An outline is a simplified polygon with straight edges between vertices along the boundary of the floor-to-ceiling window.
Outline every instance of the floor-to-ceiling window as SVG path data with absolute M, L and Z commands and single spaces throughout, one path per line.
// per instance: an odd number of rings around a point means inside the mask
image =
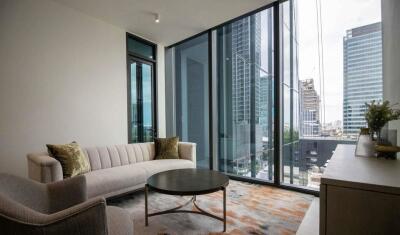
M 380 0 L 363 1 L 355 0 L 298 0 L 281 2 L 280 11 L 281 78 L 282 100 L 282 119 L 283 144 L 281 166 L 281 183 L 297 187 L 304 187 L 314 189 L 319 189 L 320 179 L 332 156 L 338 144 L 354 144 L 361 127 L 366 127 L 365 114 L 365 102 L 382 101 L 382 41 L 380 7 Z
M 210 164 L 209 106 L 209 74 L 208 35 L 207 33 L 192 39 L 173 48 L 168 52 L 169 58 L 173 58 L 173 67 L 169 68 L 175 75 L 173 81 L 174 85 L 173 89 L 174 101 L 174 124 L 175 128 L 174 133 L 168 133 L 168 135 L 175 135 L 179 136 L 181 141 L 193 142 L 197 144 L 196 152 L 198 168 L 209 168 Z
M 173 83 L 166 83 L 172 98 L 167 100 L 167 112 L 173 113 L 167 121 L 169 133 L 183 136 L 185 123 L 192 114 L 205 119 L 197 127 L 202 137 L 197 139 L 199 157 L 206 156 L 208 161 L 211 155 L 213 169 L 247 180 L 253 180 L 309 190 L 318 190 L 320 178 L 338 144 L 355 144 L 358 129 L 365 125 L 364 115 L 365 103 L 382 97 L 382 74 L 380 8 L 380 0 L 365 1 L 351 0 L 289 0 L 276 2 L 257 11 L 211 29 L 199 36 L 189 39 L 167 48 L 167 75 Z M 192 74 L 189 78 L 180 70 L 188 64 L 179 57 L 199 48 L 203 49 L 195 52 L 197 56 L 208 59 L 200 60 L 209 72 Z M 195 107 L 205 101 L 207 105 L 199 105 L 204 109 L 182 109 L 184 102 L 191 102 Z M 188 79 L 197 79 L 195 91 L 187 93 Z M 201 71 L 195 65 L 192 71 Z
M 194 37 L 167 48 L 166 53 L 166 82 L 167 136 L 178 135 L 182 140 L 197 142 L 197 163 L 199 167 L 209 167 L 211 164 L 213 169 L 238 177 L 276 183 L 275 172 L 278 166 L 275 159 L 277 154 L 275 138 L 276 134 L 275 130 L 277 113 L 275 109 L 276 101 L 276 80 L 274 71 L 276 64 L 276 48 L 279 44 L 276 40 L 276 27 L 274 23 L 278 15 L 274 10 L 279 8 L 280 4 L 276 3 L 258 12 L 215 28 L 199 36 Z M 212 153 L 212 161 L 209 160 Z
M 299 152 L 300 139 L 299 138 L 299 98 L 298 83 L 299 79 L 298 72 L 298 47 L 299 45 L 297 39 L 296 1 L 286 1 L 280 4 L 280 54 L 280 76 L 280 86 L 282 98 L 281 101 L 281 119 L 282 123 L 281 128 L 282 157 L 281 162 L 281 180 L 283 183 L 298 184 L 303 180 L 303 172 L 296 163 L 298 163 L 300 159 Z
M 217 71 L 218 131 L 218 169 L 229 174 L 246 177 L 257 178 L 269 181 L 273 180 L 274 132 L 273 123 L 274 100 L 273 91 L 274 80 L 273 71 L 273 12 L 271 8 L 220 27 L 216 31 L 216 43 L 217 55 L 216 59 Z

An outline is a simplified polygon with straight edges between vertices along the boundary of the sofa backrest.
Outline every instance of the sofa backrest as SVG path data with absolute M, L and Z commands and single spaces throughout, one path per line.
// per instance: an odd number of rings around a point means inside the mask
M 83 148 L 84 152 L 88 158 L 91 166 L 91 171 L 108 168 L 131 164 L 146 161 L 153 160 L 155 156 L 155 148 L 153 142 L 146 143 L 140 143 L 121 145 L 115 145 L 103 147 L 95 147 Z

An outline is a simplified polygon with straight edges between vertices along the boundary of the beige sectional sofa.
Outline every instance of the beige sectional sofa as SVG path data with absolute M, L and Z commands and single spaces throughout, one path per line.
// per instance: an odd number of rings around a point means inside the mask
M 91 171 L 85 174 L 88 199 L 98 196 L 102 196 L 107 198 L 122 194 L 142 188 L 143 188 L 148 177 L 156 173 L 173 169 L 190 168 L 195 168 L 196 164 L 196 143 L 179 142 L 178 148 L 180 159 L 176 159 L 154 160 L 155 156 L 155 147 L 153 142 L 141 143 L 100 147 L 82 148 L 89 161 L 91 166 Z M 28 154 L 28 165 L 29 177 L 34 180 L 44 183 L 55 182 L 63 179 L 63 175 L 61 165 L 57 160 L 49 156 L 47 152 L 42 153 L 36 153 Z

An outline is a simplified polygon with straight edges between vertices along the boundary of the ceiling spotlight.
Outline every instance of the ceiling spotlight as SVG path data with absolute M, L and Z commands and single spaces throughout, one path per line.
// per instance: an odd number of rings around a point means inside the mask
M 160 21 L 160 16 L 157 12 L 155 15 L 155 23 L 159 23 Z

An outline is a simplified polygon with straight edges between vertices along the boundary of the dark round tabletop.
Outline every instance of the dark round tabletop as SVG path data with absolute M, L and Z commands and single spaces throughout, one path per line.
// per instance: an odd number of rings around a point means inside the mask
M 229 182 L 229 178 L 225 175 L 219 172 L 205 169 L 193 169 L 183 169 L 171 170 L 162 172 L 155 174 L 148 178 L 147 183 L 148 187 L 153 190 L 161 193 L 173 195 L 198 195 L 211 193 L 222 189 L 228 186 Z

